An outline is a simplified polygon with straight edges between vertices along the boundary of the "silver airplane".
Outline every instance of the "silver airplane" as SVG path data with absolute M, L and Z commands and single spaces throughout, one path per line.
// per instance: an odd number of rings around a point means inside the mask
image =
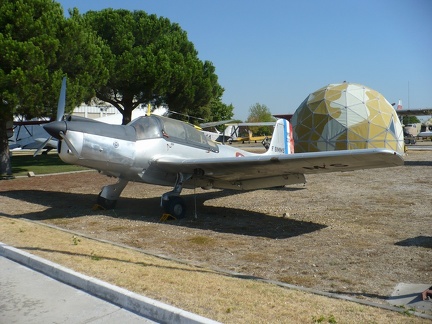
M 286 119 L 277 119 L 268 151 L 261 154 L 253 153 L 211 141 L 203 133 L 192 125 L 175 119 L 154 115 L 138 117 L 126 125 L 112 125 L 77 116 L 70 116 L 44 125 L 45 130 L 52 136 L 59 140 L 58 154 L 64 162 L 98 170 L 102 174 L 118 178 L 118 182 L 103 187 L 97 198 L 97 203 L 108 210 L 114 208 L 121 193 L 129 181 L 141 182 L 165 186 L 170 186 L 174 188 L 161 196 L 161 205 L 167 213 L 177 218 L 185 217 L 186 205 L 180 195 L 183 187 L 189 188 L 250 190 L 305 183 L 305 174 L 311 174 L 399 166 L 404 164 L 401 154 L 387 149 L 368 149 L 303 153 L 294 154 L 294 145 L 289 123 Z

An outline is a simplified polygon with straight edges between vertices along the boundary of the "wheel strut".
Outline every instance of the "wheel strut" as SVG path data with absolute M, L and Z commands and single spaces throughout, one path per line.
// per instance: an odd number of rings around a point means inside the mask
M 190 179 L 192 176 L 192 174 L 186 174 L 179 172 L 177 176 L 176 182 L 172 191 L 163 194 L 161 198 L 161 207 L 163 207 L 166 213 L 170 214 L 176 218 L 184 218 L 186 210 L 186 205 L 184 201 L 180 196 L 183 186 L 183 182 Z

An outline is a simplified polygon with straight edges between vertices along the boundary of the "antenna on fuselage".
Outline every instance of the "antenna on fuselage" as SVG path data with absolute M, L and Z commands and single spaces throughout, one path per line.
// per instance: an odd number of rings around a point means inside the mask
M 197 210 L 196 195 L 196 179 L 194 176 L 194 195 L 193 193 L 194 199 L 194 217 L 196 220 L 198 216 L 197 215 Z

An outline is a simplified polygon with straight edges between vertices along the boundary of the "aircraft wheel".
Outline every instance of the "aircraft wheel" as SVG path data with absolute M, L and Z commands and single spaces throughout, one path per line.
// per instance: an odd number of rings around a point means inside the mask
M 116 205 L 117 201 L 118 200 L 111 200 L 101 197 L 100 193 L 97 198 L 97 204 L 101 206 L 105 209 L 109 210 L 110 209 L 114 209 Z
M 166 212 L 178 219 L 185 218 L 186 206 L 183 199 L 182 198 L 177 196 L 172 196 L 174 197 L 170 197 L 168 201 L 164 202 L 164 206 L 165 212 Z

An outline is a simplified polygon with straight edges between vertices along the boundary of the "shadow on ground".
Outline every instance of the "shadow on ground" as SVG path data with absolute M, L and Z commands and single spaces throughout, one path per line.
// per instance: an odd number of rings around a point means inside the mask
M 418 237 L 409 238 L 395 243 L 395 245 L 407 247 L 414 246 L 428 248 L 432 249 L 432 237 L 430 236 L 416 236 Z
M 301 235 L 324 229 L 326 225 L 310 222 L 306 222 L 280 217 L 273 216 L 262 213 L 233 208 L 209 206 L 204 205 L 205 200 L 235 194 L 231 192 L 222 191 L 216 192 L 184 196 L 187 205 L 191 207 L 186 218 L 168 221 L 170 225 L 242 235 L 265 237 L 275 239 L 282 239 Z M 143 198 L 120 198 L 115 210 L 92 210 L 95 200 L 95 194 L 86 194 L 32 190 L 17 190 L 1 193 L 7 197 L 35 204 L 46 206 L 46 210 L 26 213 L 18 216 L 3 214 L 2 216 L 24 218 L 38 221 L 50 219 L 79 217 L 97 215 L 102 215 L 120 219 L 125 219 L 159 223 L 162 214 L 159 197 Z M 195 199 L 198 218 L 193 218 L 194 212 Z

